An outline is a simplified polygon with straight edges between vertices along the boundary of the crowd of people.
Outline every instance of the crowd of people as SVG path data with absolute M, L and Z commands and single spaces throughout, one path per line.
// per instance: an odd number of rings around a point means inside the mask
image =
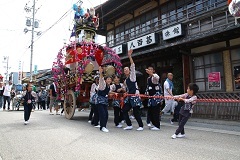
M 121 122 L 124 120 L 127 126 L 122 129 L 127 130 L 132 130 L 133 128 L 132 123 L 130 119 L 129 112 L 132 110 L 134 116 L 138 124 L 137 131 L 144 131 L 143 124 L 140 113 L 140 109 L 142 105 L 139 90 L 138 83 L 137 85 L 135 66 L 132 56 L 133 51 L 131 50 L 127 53 L 130 61 L 130 67 L 124 67 L 124 74 L 126 78 L 123 83 L 120 83 L 120 77 L 116 75 L 112 77 L 106 76 L 105 78 L 103 75 L 103 69 L 100 65 L 99 70 L 99 76 L 94 77 L 95 82 L 92 85 L 90 94 L 90 98 L 91 110 L 89 116 L 89 123 L 90 123 L 104 132 L 110 132 L 107 128 L 108 114 L 107 108 L 109 104 L 109 96 L 113 97 L 112 105 L 114 110 L 114 123 L 117 128 L 123 128 Z M 162 89 L 161 85 L 159 81 L 160 77 L 156 74 L 154 68 L 150 65 L 146 70 L 147 75 L 148 73 L 146 92 L 145 90 L 145 95 L 149 96 L 148 101 L 147 124 L 151 131 L 160 131 L 160 116 L 170 111 L 173 115 L 173 119 L 169 119 L 172 125 L 175 120 L 179 123 L 179 126 L 175 133 L 172 137 L 173 139 L 185 137 L 184 126 L 191 115 L 193 110 L 192 109 L 197 99 L 196 94 L 199 88 L 195 83 L 190 83 L 188 86 L 187 93 L 180 95 L 173 95 L 174 86 L 172 81 L 173 77 L 173 73 L 168 73 L 167 78 L 163 85 L 164 87 L 163 91 L 165 103 L 165 107 L 161 110 L 161 106 L 164 98 L 157 98 L 162 95 Z M 127 95 L 124 100 L 123 105 L 119 97 L 123 97 L 123 94 Z
M 127 130 L 132 130 L 133 128 L 129 113 L 131 111 L 138 124 L 137 131 L 144 131 L 143 122 L 140 113 L 140 109 L 142 105 L 141 97 L 137 83 L 135 65 L 132 56 L 133 50 L 129 50 L 128 55 L 130 62 L 130 67 L 124 67 L 124 73 L 125 79 L 123 83 L 120 82 L 120 77 L 117 75 L 104 77 L 104 69 L 99 65 L 99 75 L 94 76 L 94 82 L 91 87 L 89 103 L 90 101 L 91 110 L 89 116 L 89 123 L 104 132 L 109 132 L 109 129 L 107 128 L 108 116 L 109 96 L 112 97 L 112 104 L 114 112 L 114 123 L 117 128 L 121 128 L 123 127 L 122 122 L 126 123 L 126 127 L 122 129 Z M 192 114 L 192 109 L 197 99 L 196 93 L 198 92 L 198 86 L 194 83 L 190 83 L 188 86 L 187 93 L 180 95 L 173 95 L 174 86 L 172 81 L 173 77 L 173 73 L 168 73 L 167 78 L 163 86 L 164 87 L 163 92 L 160 82 L 160 77 L 155 72 L 155 68 L 149 65 L 146 69 L 146 73 L 148 74 L 146 91 L 145 92 L 145 98 L 147 97 L 148 101 L 147 105 L 148 109 L 147 116 L 147 126 L 153 131 L 160 131 L 160 116 L 169 111 L 174 116 L 170 121 L 172 125 L 174 121 L 178 122 L 179 126 L 175 133 L 172 135 L 172 139 L 185 137 L 184 126 Z M 37 93 L 32 90 L 32 83 L 27 84 L 26 89 L 22 94 L 22 97 L 24 109 L 24 124 L 28 124 L 31 113 L 34 109 L 45 110 L 46 108 L 46 102 L 50 111 L 50 115 L 54 115 L 53 108 L 59 116 L 59 109 L 62 105 L 63 99 L 61 101 L 57 101 L 58 97 L 56 85 L 54 81 L 50 86 L 50 88 L 47 92 L 43 86 Z M 9 111 L 10 107 L 10 100 L 14 97 L 11 80 L 5 85 L 0 81 L 0 108 L 6 109 L 6 102 Z M 165 99 L 165 106 L 161 111 L 161 106 Z M 164 98 L 159 98 L 163 94 Z M 123 95 L 125 95 L 123 100 Z M 63 109 L 61 113 L 63 113 Z

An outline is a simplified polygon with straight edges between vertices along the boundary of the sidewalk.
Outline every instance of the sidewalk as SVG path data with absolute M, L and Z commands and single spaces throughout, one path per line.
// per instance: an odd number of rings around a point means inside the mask
M 236 121 L 230 121 L 218 120 L 204 119 L 194 118 L 190 118 L 188 122 L 187 123 L 185 128 L 197 130 L 212 132 L 235 135 L 240 136 L 240 122 Z M 177 122 L 173 122 L 175 123 L 172 125 L 170 124 L 170 120 L 172 117 L 173 116 L 169 115 L 166 114 L 161 117 L 161 125 L 166 126 L 174 127 L 177 128 Z M 109 116 L 113 117 L 113 110 L 109 110 Z M 146 124 L 146 117 L 142 117 L 142 119 L 145 126 Z

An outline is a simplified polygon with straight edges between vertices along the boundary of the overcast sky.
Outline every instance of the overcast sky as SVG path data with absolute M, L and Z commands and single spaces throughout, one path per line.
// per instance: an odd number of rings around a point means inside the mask
M 4 69 L 3 58 L 5 56 L 9 56 L 9 66 L 11 67 L 10 71 L 18 71 L 18 65 L 20 60 L 23 64 L 23 71 L 30 71 L 30 49 L 31 48 L 27 49 L 31 42 L 31 30 L 26 35 L 23 31 L 26 27 L 25 23 L 26 21 L 26 17 L 31 17 L 33 14 L 27 14 L 24 8 L 27 2 L 29 7 L 33 5 L 33 0 L 0 0 L 0 18 L 1 22 L 0 27 L 0 72 L 3 76 L 7 69 Z M 34 43 L 33 62 L 33 68 L 35 64 L 40 69 L 44 69 L 51 68 L 53 62 L 59 50 L 63 45 L 65 38 L 68 42 L 71 31 L 68 30 L 71 29 L 74 13 L 75 12 L 71 10 L 70 14 L 60 22 L 57 24 Z M 40 27 L 35 31 L 44 31 L 52 25 L 65 13 L 70 9 L 71 9 L 73 4 L 77 2 L 77 0 L 36 0 L 36 9 L 40 8 L 37 12 L 35 18 L 40 20 Z M 86 9 L 103 3 L 107 0 L 83 0 L 83 7 Z M 103 44 L 106 38 L 102 37 L 98 39 L 98 43 Z M 35 40 L 39 38 L 35 33 Z

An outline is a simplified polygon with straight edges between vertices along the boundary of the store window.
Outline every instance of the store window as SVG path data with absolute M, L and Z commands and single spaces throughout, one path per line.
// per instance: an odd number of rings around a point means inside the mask
M 169 23 L 176 22 L 176 12 L 177 11 L 173 10 L 169 12 Z
M 156 29 L 158 25 L 158 10 L 153 10 L 155 11 L 148 12 L 147 14 L 143 14 L 135 19 L 135 30 L 136 36 L 142 35 L 150 32 L 152 28 L 154 31 L 155 27 Z
M 112 30 L 113 31 L 109 31 L 107 34 L 107 43 L 109 47 L 113 47 L 114 45 L 114 31 Z
M 135 34 L 138 35 L 141 33 L 140 28 L 140 18 L 137 18 L 135 21 Z
M 240 49 L 233 49 L 235 50 L 231 50 L 231 59 L 233 70 L 233 78 L 234 90 L 240 90 Z
M 134 38 L 134 21 L 132 21 L 126 24 L 125 25 L 125 41 L 128 41 Z
M 203 0 L 196 0 L 196 4 L 195 2 L 196 8 L 196 13 L 198 14 L 202 12 L 203 10 Z
M 116 29 L 116 45 L 121 44 L 124 40 L 124 25 L 121 26 L 117 28 Z
M 165 13 L 161 15 L 161 19 L 162 25 L 166 25 L 167 23 L 167 13 Z
M 199 87 L 199 91 L 203 92 L 207 91 L 211 92 L 212 91 L 221 91 L 225 90 L 224 76 L 223 63 L 222 57 L 222 53 L 213 53 L 215 54 L 210 54 L 197 57 L 194 57 L 194 63 L 193 61 L 194 69 L 194 79 L 195 83 L 197 83 Z M 221 74 L 220 75 L 219 80 L 215 82 L 209 81 L 209 76 L 216 72 Z M 211 84 L 214 83 L 213 85 Z
M 195 11 L 194 7 L 193 6 L 193 2 L 191 2 L 187 4 L 187 17 L 189 18 L 193 16 Z
M 178 22 L 182 20 L 183 20 L 184 15 L 183 12 L 183 7 L 179 7 L 177 10 L 177 16 Z

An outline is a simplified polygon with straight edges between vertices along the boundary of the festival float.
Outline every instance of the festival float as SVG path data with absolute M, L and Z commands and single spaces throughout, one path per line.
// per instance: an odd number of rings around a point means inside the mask
M 228 6 L 230 14 L 236 18 L 240 18 L 240 0 L 228 0 L 228 5 L 230 6 Z
M 122 72 L 121 68 L 122 64 L 121 64 L 119 56 L 112 49 L 102 45 L 95 43 L 96 32 L 99 26 L 99 19 L 98 15 L 95 15 L 95 9 L 93 8 L 88 9 L 86 13 L 82 7 L 82 1 L 78 4 L 73 4 L 73 10 L 75 11 L 74 22 L 74 26 L 72 34 L 75 36 L 75 41 L 74 41 L 60 49 L 57 55 L 56 61 L 53 64 L 52 70 L 54 82 L 57 84 L 59 98 L 59 100 L 64 96 L 64 111 L 66 119 L 71 119 L 74 115 L 76 108 L 82 109 L 83 108 L 89 107 L 90 91 L 94 78 L 93 77 L 98 73 L 97 71 L 100 65 L 104 68 L 104 74 L 110 76 L 114 74 L 121 74 Z

